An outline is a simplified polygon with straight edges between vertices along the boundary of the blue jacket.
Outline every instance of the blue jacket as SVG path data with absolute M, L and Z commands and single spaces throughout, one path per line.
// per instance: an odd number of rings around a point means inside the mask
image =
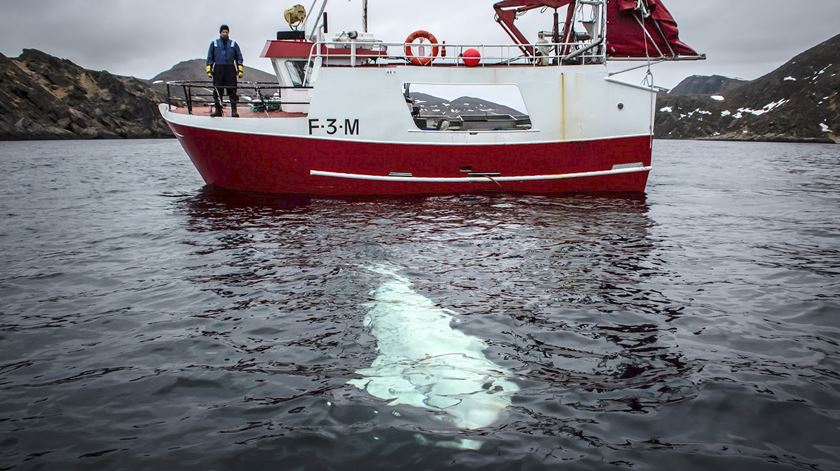
M 244 61 L 239 45 L 231 39 L 224 40 L 220 37 L 212 42 L 210 44 L 206 61 L 207 65 L 222 64 L 233 64 L 242 65 Z

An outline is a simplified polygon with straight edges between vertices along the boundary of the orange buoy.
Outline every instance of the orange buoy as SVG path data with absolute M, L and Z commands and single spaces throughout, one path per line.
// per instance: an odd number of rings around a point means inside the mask
M 475 48 L 471 48 L 464 51 L 462 55 L 462 59 L 465 66 L 470 67 L 475 67 L 479 65 L 481 60 L 481 55 L 479 51 Z
M 438 42 L 434 35 L 424 30 L 418 30 L 408 36 L 405 41 L 405 55 L 413 65 L 424 66 L 431 64 L 434 59 L 439 55 L 439 49 Z M 418 39 L 424 39 L 429 41 L 433 46 L 431 51 L 431 55 L 419 57 L 414 55 L 412 49 L 412 43 Z

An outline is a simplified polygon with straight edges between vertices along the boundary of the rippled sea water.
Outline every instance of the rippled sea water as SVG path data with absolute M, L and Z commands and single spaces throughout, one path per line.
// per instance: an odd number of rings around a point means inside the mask
M 463 196 L 352 200 L 285 198 L 225 193 L 206 187 L 175 140 L 0 143 L 0 469 L 602 469 L 672 469 L 840 469 L 840 146 L 658 141 L 647 196 L 630 197 Z M 506 378 L 482 385 L 476 394 L 500 393 L 489 425 L 472 426 L 450 414 L 449 405 L 426 407 L 436 387 L 458 373 L 429 372 L 419 406 L 385 400 L 357 386 L 382 352 L 441 347 L 428 328 L 399 329 L 401 322 L 375 324 L 397 309 L 404 314 L 419 305 L 434 317 L 451 316 L 438 333 L 464 339 L 464 351 L 484 356 L 479 368 Z M 399 376 L 430 366 L 403 359 Z

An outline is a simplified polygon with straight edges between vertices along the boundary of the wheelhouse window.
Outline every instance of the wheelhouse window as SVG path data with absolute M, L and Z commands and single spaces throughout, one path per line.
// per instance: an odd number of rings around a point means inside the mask
M 533 128 L 519 87 L 512 84 L 471 84 L 465 85 L 447 84 L 405 83 L 402 88 L 407 107 L 418 129 L 430 131 L 504 131 L 527 130 Z
M 286 67 L 292 82 L 292 86 L 297 87 L 302 87 L 304 80 L 305 76 L 306 60 L 286 60 Z

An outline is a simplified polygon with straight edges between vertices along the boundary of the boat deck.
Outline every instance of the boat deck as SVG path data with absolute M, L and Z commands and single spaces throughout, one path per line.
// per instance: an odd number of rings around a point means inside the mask
M 270 111 L 252 112 L 249 105 L 239 105 L 237 110 L 241 118 L 299 118 L 306 117 L 307 113 L 294 113 L 279 111 Z M 212 113 L 212 107 L 208 106 L 197 106 L 193 108 L 191 115 L 198 116 L 209 117 Z M 179 114 L 190 114 L 186 107 L 172 107 L 171 112 Z M 224 111 L 224 117 L 230 117 L 230 110 L 229 106 L 225 106 Z

